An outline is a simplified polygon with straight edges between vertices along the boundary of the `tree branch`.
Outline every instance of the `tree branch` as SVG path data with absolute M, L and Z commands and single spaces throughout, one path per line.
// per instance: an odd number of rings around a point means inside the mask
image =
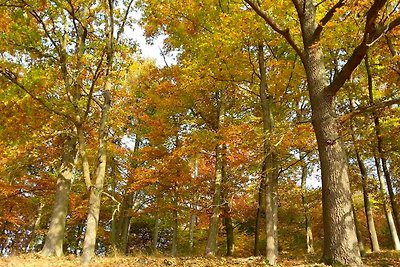
M 272 29 L 283 37 L 295 51 L 299 56 L 304 63 L 305 61 L 305 56 L 302 50 L 295 42 L 292 37 L 288 28 L 284 29 L 280 27 L 270 18 L 266 12 L 261 9 L 259 5 L 255 4 L 253 1 L 249 0 L 244 0 Z
M 382 34 L 388 31 L 390 24 L 392 29 L 400 22 L 393 21 L 386 27 L 382 27 L 382 25 L 376 25 L 376 21 L 378 17 L 379 12 L 384 6 L 387 0 L 375 0 L 373 4 L 368 11 L 366 20 L 363 40 L 361 42 L 353 51 L 350 57 L 342 69 L 336 76 L 330 84 L 330 85 L 325 88 L 326 93 L 330 95 L 335 95 L 348 79 L 356 67 L 359 65 L 366 54 L 369 47 L 378 39 L 382 36 Z
M 325 15 L 320 21 L 313 35 L 315 41 L 319 40 L 321 33 L 324 27 L 332 18 L 338 9 L 344 6 L 346 2 L 346 0 L 339 0 Z
M 342 116 L 341 122 L 342 121 L 346 121 L 354 117 L 359 116 L 366 113 L 373 113 L 383 109 L 389 106 L 397 104 L 397 105 L 400 104 L 400 98 L 396 98 L 396 99 L 377 101 L 369 105 L 362 107 L 359 108 L 353 111 Z
M 54 109 L 47 104 L 43 99 L 35 95 L 30 91 L 22 84 L 17 80 L 17 76 L 13 73 L 10 71 L 6 69 L 0 68 L 0 74 L 1 74 L 8 80 L 17 86 L 25 92 L 30 96 L 36 101 L 42 105 L 43 107 L 57 115 L 64 117 L 71 121 L 75 121 L 70 116 L 64 113 Z

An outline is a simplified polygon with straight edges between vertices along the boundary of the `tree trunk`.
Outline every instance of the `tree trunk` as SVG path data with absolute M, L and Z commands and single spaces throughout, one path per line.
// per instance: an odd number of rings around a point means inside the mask
M 387 195 L 385 190 L 386 186 L 385 185 L 385 181 L 381 171 L 379 159 L 375 156 L 374 155 L 375 164 L 377 171 L 378 178 L 380 183 L 380 195 L 383 202 L 384 209 L 390 232 L 392 238 L 394 250 L 400 250 L 400 243 L 397 230 L 396 231 L 396 226 L 393 217 L 391 209 L 388 202 Z
M 73 176 L 74 160 L 77 152 L 76 147 L 77 140 L 75 136 L 67 136 L 64 146 L 64 152 L 56 187 L 55 202 L 51 218 L 48 232 L 46 237 L 44 246 L 40 254 L 44 256 L 63 256 L 63 241 L 65 232 L 66 218 L 68 207 L 69 195 L 71 183 Z
M 262 218 L 265 211 L 265 176 L 262 175 L 258 191 L 258 196 L 257 211 L 255 225 L 255 235 L 254 252 L 254 256 L 259 256 L 260 254 L 260 244 L 261 226 Z
M 43 216 L 43 209 L 44 205 L 41 201 L 40 204 L 37 217 L 34 224 L 32 228 L 32 233 L 31 231 L 30 239 L 27 246 L 25 251 L 28 252 L 33 252 L 35 251 L 35 247 L 37 243 L 37 239 L 36 234 L 37 230 L 39 230 L 41 221 Z
M 218 244 L 217 242 L 219 229 L 219 225 L 220 209 L 222 194 L 222 184 L 224 173 L 223 159 L 224 155 L 224 145 L 222 144 L 217 146 L 216 151 L 216 169 L 214 189 L 212 208 L 212 212 L 209 226 L 207 244 L 205 254 L 207 256 L 215 256 L 217 252 L 218 248 Z
M 306 237 L 307 253 L 314 253 L 313 239 L 311 223 L 311 217 L 309 211 L 309 205 L 307 199 L 307 189 L 306 185 L 307 175 L 307 166 L 305 162 L 304 163 L 305 159 L 303 159 L 302 171 L 301 180 L 301 191 L 302 203 L 304 211 L 305 227 L 306 233 Z
M 96 180 L 94 186 L 91 187 L 90 193 L 89 206 L 83 250 L 82 261 L 83 264 L 89 264 L 91 260 L 95 254 L 95 248 L 97 231 L 100 209 L 101 196 L 103 189 L 104 182 L 106 173 L 107 153 L 106 146 L 107 130 L 107 126 L 106 124 L 108 116 L 108 112 L 110 107 L 111 96 L 110 92 L 111 86 L 111 81 L 107 79 L 106 84 L 106 89 L 104 92 L 104 102 L 102 110 L 101 120 L 99 130 L 99 145 L 98 158 L 99 160 L 96 171 Z
M 274 266 L 277 262 L 278 252 L 277 225 L 277 181 L 278 177 L 277 156 L 269 139 L 268 135 L 272 133 L 273 127 L 272 104 L 272 96 L 268 94 L 268 91 L 266 79 L 266 69 L 264 55 L 263 44 L 258 45 L 258 56 L 260 76 L 260 98 L 262 110 L 263 132 L 265 134 L 263 144 L 263 158 L 261 174 L 261 182 L 265 181 L 264 187 L 265 197 L 265 206 L 266 228 L 266 259 L 269 264 Z
M 378 240 L 373 216 L 373 212 L 370 200 L 368 189 L 368 179 L 367 170 L 362 159 L 356 142 L 354 126 L 351 119 L 350 124 L 351 135 L 357 162 L 360 170 L 362 181 L 363 194 L 365 214 L 368 228 L 369 232 L 369 236 L 371 248 L 371 252 L 376 252 L 380 251 L 379 244 Z M 353 102 L 350 98 L 350 110 L 353 111 Z
M 356 232 L 357 239 L 358 241 L 358 245 L 360 252 L 361 256 L 366 256 L 366 254 L 361 232 L 359 222 L 357 218 L 356 213 L 354 206 L 353 204 L 352 207 L 355 224 Z
M 310 63 L 306 68 L 311 99 L 312 109 L 312 121 L 317 140 L 321 167 L 323 206 L 324 232 L 324 263 L 329 264 L 338 263 L 357 266 L 362 264 L 358 247 L 353 215 L 351 205 L 351 195 L 346 156 L 339 141 L 338 124 L 335 115 L 335 111 L 334 96 L 324 93 L 323 89 L 325 84 L 325 69 L 322 62 L 322 51 L 316 44 L 316 47 L 310 47 L 306 53 Z
M 233 256 L 234 252 L 234 232 L 233 223 L 232 221 L 230 204 L 228 199 L 224 198 L 224 222 L 226 234 L 226 240 L 227 250 L 226 255 L 229 256 Z
M 317 26 L 316 19 L 316 7 L 313 1 L 305 0 L 302 22 L 302 30 L 304 49 L 304 59 L 303 63 L 305 68 L 312 110 L 312 122 L 317 141 L 321 167 L 322 189 L 323 218 L 324 226 L 324 240 L 323 259 L 326 264 L 339 264 L 355 266 L 362 265 L 357 239 L 355 225 L 352 208 L 352 202 L 346 155 L 339 140 L 338 125 L 335 112 L 335 98 L 336 92 L 328 90 L 328 84 L 321 45 L 315 38 L 314 34 Z
M 386 183 L 389 195 L 389 197 L 393 213 L 397 232 L 400 232 L 400 219 L 399 210 L 396 201 L 390 174 L 387 164 L 387 162 L 383 147 L 383 139 L 381 134 L 380 123 L 379 117 L 376 111 L 372 111 L 374 122 L 375 132 L 377 143 L 377 148 L 381 162 Z M 365 62 L 368 80 L 368 84 L 369 100 L 370 105 L 374 105 L 373 82 L 372 75 L 369 64 L 368 56 L 365 57 Z
M 192 254 L 194 250 L 194 235 L 196 224 L 197 217 L 196 214 L 192 213 L 190 216 L 189 234 L 189 249 Z
M 222 143 L 217 145 L 216 150 L 216 158 L 215 175 L 214 190 L 210 222 L 208 231 L 207 246 L 206 244 L 205 255 L 208 256 L 215 256 L 217 252 L 218 248 L 219 216 L 220 218 L 220 208 L 222 196 L 222 184 L 225 179 L 225 164 L 224 166 L 225 160 L 224 159 L 225 155 L 226 145 Z M 218 132 L 224 121 L 224 108 L 223 97 L 222 92 L 217 92 L 216 95 L 218 108 L 217 109 L 217 120 L 216 127 L 215 131 Z
M 375 252 L 380 251 L 379 245 L 376 232 L 372 209 L 368 192 L 368 179 L 365 166 L 363 162 L 360 157 L 358 150 L 357 149 L 356 154 L 357 160 L 360 170 L 362 177 L 363 196 L 364 200 L 364 205 L 366 218 L 369 232 L 369 236 L 371 244 L 372 252 Z
M 152 246 L 153 252 L 157 252 L 158 248 L 157 248 L 159 232 L 159 226 L 160 220 L 158 216 L 158 210 L 156 213 L 155 223 L 153 231 L 152 242 Z
M 173 230 L 172 243 L 171 254 L 174 258 L 176 255 L 177 251 L 177 247 L 178 229 L 178 217 L 179 219 L 178 210 L 178 194 L 177 190 L 175 190 L 173 198 L 174 205 L 173 216 Z M 175 188 L 177 188 L 177 186 L 179 185 L 175 184 Z

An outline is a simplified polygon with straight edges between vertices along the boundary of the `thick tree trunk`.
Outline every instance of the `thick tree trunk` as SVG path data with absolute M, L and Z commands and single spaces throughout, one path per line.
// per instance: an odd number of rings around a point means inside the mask
M 264 57 L 263 43 L 258 48 L 258 56 L 260 76 L 260 98 L 262 111 L 263 129 L 264 135 L 265 133 L 263 144 L 263 159 L 261 173 L 261 181 L 265 181 L 264 187 L 265 197 L 265 206 L 266 228 L 266 259 L 269 264 L 274 266 L 277 262 L 278 252 L 277 223 L 277 187 L 278 183 L 277 181 L 278 177 L 277 156 L 273 148 L 273 144 L 269 141 L 268 134 L 271 134 L 273 129 L 272 102 L 272 96 L 268 94 L 268 91 L 266 79 L 266 69 Z
M 64 152 L 56 187 L 55 202 L 51 218 L 48 232 L 46 237 L 44 246 L 40 254 L 44 256 L 63 256 L 63 242 L 65 230 L 66 218 L 68 207 L 70 187 L 73 176 L 74 160 L 77 152 L 76 147 L 77 141 L 75 136 L 68 136 L 64 145 Z
M 379 159 L 375 156 L 374 155 L 375 164 L 377 171 L 378 178 L 380 183 L 380 195 L 383 202 L 384 209 L 390 232 L 392 239 L 393 244 L 393 248 L 396 250 L 400 250 L 400 243 L 397 230 L 396 227 L 393 217 L 391 209 L 388 202 L 387 195 L 385 189 L 386 187 L 384 178 L 381 171 Z
M 355 266 L 362 265 L 357 239 L 354 218 L 352 208 L 352 202 L 346 155 L 339 140 L 338 125 L 335 112 L 335 92 L 329 91 L 326 73 L 321 45 L 315 38 L 314 34 L 317 26 L 316 19 L 316 7 L 313 1 L 305 0 L 302 22 L 302 31 L 304 47 L 304 58 L 303 63 L 305 68 L 312 109 L 312 122 L 317 141 L 321 167 L 324 234 L 324 240 L 323 259 L 326 264 L 339 264 Z
M 328 264 L 340 263 L 350 265 L 361 265 L 360 253 L 358 247 L 353 215 L 351 205 L 351 195 L 346 156 L 344 151 L 340 143 L 338 131 L 338 124 L 335 115 L 335 111 L 334 96 L 326 94 L 323 90 L 325 86 L 325 70 L 322 61 L 322 51 L 316 44 L 316 47 L 309 47 L 307 55 L 309 64 L 306 68 L 308 80 L 308 84 L 311 96 L 312 112 L 312 121 L 317 140 L 319 155 L 321 166 L 324 230 L 324 262 Z
M 99 160 L 96 171 L 96 180 L 94 186 L 91 187 L 90 193 L 88 217 L 87 216 L 86 229 L 83 249 L 82 262 L 84 264 L 89 264 L 91 259 L 94 257 L 95 253 L 96 238 L 100 209 L 101 196 L 103 189 L 104 182 L 106 173 L 107 153 L 106 146 L 107 130 L 107 126 L 106 124 L 108 116 L 108 112 L 110 107 L 111 96 L 110 92 L 111 84 L 109 80 L 107 80 L 106 85 L 106 89 L 104 92 L 104 102 L 102 110 L 101 120 L 99 128 L 99 143 L 98 160 Z
M 307 253 L 314 253 L 313 239 L 311 223 L 311 218 L 309 210 L 309 205 L 307 199 L 307 189 L 306 185 L 307 175 L 307 166 L 303 159 L 302 171 L 301 180 L 301 192 L 302 202 L 304 213 L 305 225 L 306 235 L 306 239 Z

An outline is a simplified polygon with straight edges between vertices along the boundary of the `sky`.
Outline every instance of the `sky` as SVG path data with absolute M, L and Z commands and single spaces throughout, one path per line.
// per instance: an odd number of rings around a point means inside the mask
M 147 42 L 145 37 L 143 28 L 137 23 L 141 17 L 141 13 L 136 10 L 133 13 L 133 17 L 136 22 L 133 27 L 133 29 L 126 29 L 126 33 L 128 37 L 133 38 L 138 44 L 140 48 L 142 56 L 145 58 L 150 58 L 155 60 L 157 66 L 161 67 L 166 65 L 165 62 L 166 61 L 168 65 L 172 64 L 176 62 L 174 56 L 170 54 L 165 56 L 165 61 L 161 54 L 161 51 L 163 47 L 164 41 L 166 37 L 165 35 L 161 35 L 154 39 L 151 44 Z

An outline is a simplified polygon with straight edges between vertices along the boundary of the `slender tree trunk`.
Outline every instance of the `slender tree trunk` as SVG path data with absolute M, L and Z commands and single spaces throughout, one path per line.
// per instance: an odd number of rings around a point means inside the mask
M 192 212 L 190 215 L 189 235 L 189 248 L 191 253 L 195 252 L 194 251 L 194 235 L 197 221 L 197 217 L 196 213 L 192 211 Z M 199 167 L 198 159 L 196 158 L 194 163 L 193 178 L 194 179 L 198 179 Z M 193 205 L 191 205 L 191 210 L 197 210 L 197 205 L 196 207 L 197 202 L 197 198 L 196 196 L 194 200 L 195 204 Z
M 157 246 L 158 244 L 159 228 L 160 218 L 159 220 L 158 212 L 156 212 L 155 224 L 154 227 L 153 231 L 152 244 L 153 252 L 157 252 L 158 248 Z
M 194 235 L 196 224 L 197 217 L 196 214 L 192 213 L 190 216 L 189 234 L 189 249 L 192 254 L 194 250 Z
M 368 179 L 365 166 L 362 160 L 361 159 L 358 151 L 356 151 L 356 154 L 357 160 L 360 170 L 362 177 L 363 194 L 364 202 L 365 213 L 368 227 L 372 251 L 375 252 L 380 251 L 375 225 L 373 217 L 373 213 L 368 192 Z
M 307 189 L 306 185 L 307 175 L 307 166 L 305 162 L 304 163 L 305 159 L 303 159 L 302 171 L 301 180 L 301 194 L 304 213 L 306 235 L 306 237 L 307 253 L 314 253 L 313 239 L 311 223 L 311 217 L 309 211 L 309 205 L 307 199 Z
M 177 195 L 178 195 L 177 189 L 174 193 L 173 202 L 174 202 L 173 219 L 173 230 L 172 243 L 171 254 L 174 258 L 176 255 L 177 251 L 177 247 L 178 229 L 179 224 L 178 217 L 179 219 L 178 208 L 178 199 Z M 177 184 L 175 184 L 175 188 L 177 188 Z
M 258 191 L 258 196 L 257 211 L 255 225 L 255 233 L 254 238 L 255 236 L 254 251 L 254 256 L 256 256 L 260 255 L 260 246 L 261 226 L 262 218 L 265 211 L 265 183 L 265 176 L 262 175 Z
M 222 197 L 222 184 L 225 179 L 225 171 L 224 160 L 226 147 L 223 143 L 217 145 L 216 150 L 216 158 L 215 175 L 214 190 L 210 222 L 208 231 L 208 235 L 205 253 L 206 256 L 215 256 L 217 252 L 218 248 L 219 216 L 220 218 L 220 208 Z M 216 131 L 217 133 L 223 124 L 224 120 L 224 113 L 223 92 L 217 92 L 216 96 L 218 103 L 217 116 Z
M 41 201 L 39 208 L 37 217 L 34 224 L 32 228 L 32 233 L 31 231 L 30 239 L 27 246 L 25 251 L 28 252 L 33 251 L 31 252 L 35 251 L 35 245 L 37 244 L 37 240 L 36 233 L 38 229 L 39 231 L 41 221 L 43 216 L 43 209 L 44 205 Z
M 106 89 L 104 92 L 104 104 L 102 110 L 101 120 L 99 130 L 99 149 L 98 154 L 99 160 L 96 171 L 96 180 L 94 186 L 92 186 L 90 191 L 89 208 L 87 220 L 83 251 L 82 260 L 82 264 L 89 264 L 91 259 L 94 257 L 95 253 L 96 238 L 100 209 L 101 196 L 103 189 L 104 182 L 106 173 L 107 153 L 106 147 L 107 139 L 107 126 L 106 124 L 108 116 L 108 112 L 110 107 L 111 96 L 110 92 L 111 86 L 111 81 L 107 80 L 106 83 Z
M 366 254 L 364 244 L 362 238 L 361 230 L 360 229 L 360 225 L 356 215 L 356 211 L 355 210 L 354 205 L 352 205 L 353 214 L 355 223 L 356 233 L 357 238 L 358 242 L 358 246 L 360 251 L 360 253 L 362 257 L 366 256 Z
M 75 136 L 67 136 L 64 146 L 64 152 L 56 187 L 55 202 L 51 218 L 48 232 L 46 237 L 44 246 L 40 254 L 44 256 L 63 256 L 63 242 L 65 230 L 66 218 L 68 207 L 69 195 L 71 183 L 73 176 L 74 160 L 77 152 L 76 147 L 77 140 Z
M 216 151 L 216 169 L 214 189 L 212 212 L 209 226 L 207 244 L 205 254 L 207 256 L 215 256 L 217 252 L 218 248 L 218 241 L 217 243 L 219 226 L 220 208 L 222 196 L 222 184 L 224 172 L 223 168 L 224 146 L 222 144 L 217 146 Z
M 381 162 L 386 183 L 389 195 L 389 197 L 393 213 L 396 227 L 398 233 L 400 230 L 400 218 L 398 205 L 397 205 L 394 192 L 390 173 L 387 164 L 387 162 L 383 147 L 383 139 L 381 133 L 380 122 L 378 114 L 374 110 L 373 115 L 375 132 L 377 143 L 377 148 Z M 372 105 L 374 104 L 373 83 L 372 74 L 370 68 L 368 58 L 368 54 L 365 58 L 365 62 L 368 80 L 369 103 Z
M 226 234 L 226 240 L 227 250 L 226 255 L 229 256 L 233 256 L 234 252 L 234 231 L 232 219 L 231 214 L 231 209 L 229 201 L 227 198 L 224 198 L 224 207 L 223 205 L 224 213 L 224 222 Z
M 357 144 L 355 136 L 355 132 L 354 127 L 352 119 L 350 122 L 351 134 L 355 153 L 357 162 L 360 170 L 362 181 L 363 194 L 365 214 L 368 228 L 369 232 L 369 236 L 371 248 L 371 252 L 376 252 L 380 251 L 380 249 L 374 222 L 373 213 L 368 190 L 368 179 L 367 170 L 361 157 Z M 350 106 L 351 112 L 353 109 L 353 102 L 350 98 Z
M 268 94 L 268 91 L 266 77 L 266 69 L 264 55 L 263 44 L 258 45 L 258 56 L 260 76 L 260 98 L 262 110 L 263 129 L 264 135 L 265 133 L 263 144 L 263 158 L 261 174 L 261 181 L 265 181 L 264 187 L 265 197 L 265 206 L 266 228 L 266 259 L 269 264 L 274 266 L 277 262 L 278 252 L 277 223 L 277 182 L 278 176 L 277 155 L 273 148 L 273 144 L 269 141 L 268 134 L 271 134 L 273 129 L 272 102 L 272 96 Z
M 380 183 L 380 195 L 383 202 L 384 209 L 390 232 L 392 238 L 393 246 L 395 250 L 400 250 L 400 243 L 397 230 L 396 231 L 396 226 L 393 217 L 391 209 L 388 202 L 387 195 L 385 189 L 386 187 L 384 178 L 381 171 L 379 159 L 375 156 L 374 155 L 375 164 L 377 171 L 378 179 Z

